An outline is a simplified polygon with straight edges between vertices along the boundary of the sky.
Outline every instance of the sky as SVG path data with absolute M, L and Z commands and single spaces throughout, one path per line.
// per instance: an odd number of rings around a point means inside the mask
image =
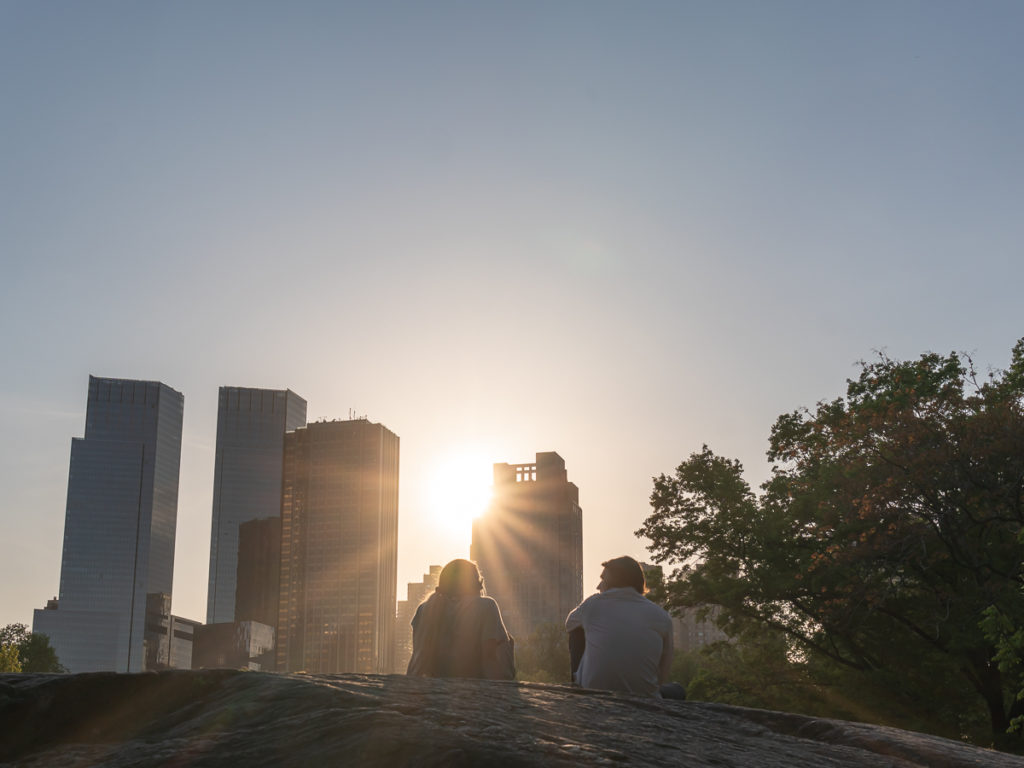
M 528 463 L 538 451 L 558 451 L 580 492 L 584 537 L 584 595 L 593 591 L 604 558 L 648 554 L 634 532 L 648 514 L 652 477 L 669 472 L 703 445 L 743 462 L 755 487 L 768 476 L 767 437 L 777 415 L 841 395 L 859 360 L 963 350 L 983 369 L 1005 367 L 1024 326 L 1024 5 L 1019 2 L 608 1 L 505 2 L 51 2 L 0 0 L 0 514 L 0 623 L 25 622 L 58 591 L 71 438 L 83 436 L 88 375 L 159 380 L 185 394 L 173 613 L 205 619 L 218 386 L 289 388 L 307 399 L 309 420 L 367 416 L 401 436 L 398 597 L 432 565 L 469 555 L 470 523 L 452 512 L 457 489 L 436 485 L 454 461 L 466 483 L 487 486 L 493 462 Z

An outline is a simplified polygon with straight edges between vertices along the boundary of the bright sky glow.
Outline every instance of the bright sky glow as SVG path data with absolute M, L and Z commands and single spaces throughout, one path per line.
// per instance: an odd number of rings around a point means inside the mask
M 493 487 L 492 478 L 493 452 L 469 449 L 461 449 L 439 459 L 430 474 L 429 495 L 429 510 L 437 524 L 447 529 L 451 537 L 464 540 L 468 551 L 472 520 L 486 511 L 491 499 Z
M 1024 4 L 1018 0 L 814 2 L 810 0 L 546 0 L 496 3 L 434 2 L 48 2 L 0 1 L 0 488 L 0 623 L 25 622 L 58 591 L 70 443 L 83 433 L 88 375 L 161 380 L 185 395 L 173 611 L 188 618 L 205 617 L 218 386 L 289 387 L 307 400 L 309 420 L 364 414 L 401 436 L 398 593 L 433 565 L 468 555 L 469 529 L 439 511 L 433 489 L 447 456 L 486 445 L 487 462 L 530 463 L 537 451 L 558 451 L 581 491 L 586 591 L 596 585 L 602 559 L 647 553 L 633 534 L 648 512 L 652 476 L 669 471 L 703 444 L 744 463 L 755 486 L 768 475 L 764 451 L 777 415 L 842 393 L 856 361 L 883 347 L 893 358 L 963 349 L 984 366 L 1006 366 L 1013 343 L 1024 334 L 1024 45 Z

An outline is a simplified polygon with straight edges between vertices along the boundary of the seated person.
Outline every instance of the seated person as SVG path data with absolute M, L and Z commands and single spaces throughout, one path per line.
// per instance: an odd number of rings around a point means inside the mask
M 431 596 L 419 606 L 412 621 L 413 633 L 413 654 L 407 670 L 407 675 L 437 677 L 469 677 L 504 680 L 513 680 L 515 675 L 513 641 L 505 629 L 497 603 L 491 598 L 482 595 L 483 583 L 475 563 L 461 558 L 448 563 L 441 571 L 437 588 Z
M 582 655 L 573 680 L 584 687 L 627 692 L 645 696 L 660 697 L 659 686 L 669 678 L 673 656 L 673 635 L 671 619 L 666 611 L 645 597 L 646 585 L 642 569 L 637 561 L 630 557 L 620 557 L 602 563 L 603 568 L 597 594 L 590 596 L 568 615 L 565 628 L 570 634 L 570 648 L 579 651 L 582 639 Z

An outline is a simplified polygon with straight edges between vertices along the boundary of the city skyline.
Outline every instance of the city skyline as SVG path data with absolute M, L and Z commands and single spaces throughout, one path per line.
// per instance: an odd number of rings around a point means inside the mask
M 24 622 L 58 592 L 70 438 L 83 433 L 82 391 L 90 375 L 166 381 L 185 395 L 172 612 L 192 620 L 206 617 L 219 386 L 290 389 L 309 401 L 307 422 L 364 414 L 402 436 L 397 584 L 415 583 L 433 565 L 469 555 L 470 518 L 496 462 L 557 449 L 581 491 L 585 596 L 594 590 L 602 561 L 620 554 L 651 559 L 635 532 L 650 512 L 651 477 L 672 469 L 703 445 L 743 462 L 754 487 L 768 476 L 767 439 L 776 416 L 842 394 L 860 359 L 967 351 L 981 370 L 1004 366 L 1024 328 L 1018 286 L 1023 283 L 1024 99 L 1019 98 L 1024 8 L 1018 3 L 856 3 L 528 2 L 479 7 L 456 3 L 276 4 L 226 1 L 213 6 L 7 3 L 0 12 L 0 96 L 6 108 L 0 139 L 0 239 L 6 275 L 0 287 L 0 484 L 0 532 L 10 544 L 0 565 L 0 624 Z M 475 493 L 456 499 L 457 477 L 480 479 Z

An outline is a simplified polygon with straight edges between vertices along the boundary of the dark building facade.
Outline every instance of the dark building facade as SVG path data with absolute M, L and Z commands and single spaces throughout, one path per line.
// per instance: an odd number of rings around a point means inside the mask
M 169 657 L 160 651 L 160 627 L 168 622 L 173 572 L 183 408 L 183 395 L 160 382 L 90 377 L 84 438 L 72 439 L 59 599 L 46 609 L 34 611 L 33 631 L 47 634 L 61 661 L 72 672 L 103 671 L 138 672 Z
M 317 422 L 288 433 L 285 438 L 284 477 L 281 510 L 281 590 L 278 623 L 277 662 L 281 671 L 387 673 L 393 668 L 397 557 L 399 438 L 387 428 L 362 418 L 348 421 Z
M 524 639 L 540 623 L 563 623 L 566 615 L 582 601 L 582 516 L 577 487 L 568 481 L 564 460 L 555 452 L 536 453 L 536 462 L 529 464 L 495 464 L 493 498 L 489 510 L 474 522 L 470 556 L 479 566 L 489 595 L 497 600 L 511 635 Z
M 171 596 L 163 593 L 155 593 L 147 596 L 146 633 L 145 642 L 145 670 L 150 671 L 173 669 L 191 669 L 191 663 L 194 634 L 196 627 L 202 626 L 201 622 L 187 619 L 171 614 Z
M 292 391 L 222 386 L 219 390 L 218 418 L 209 569 L 207 624 L 236 621 L 235 608 L 238 568 L 239 526 L 251 520 L 280 516 L 284 433 L 306 423 L 306 401 Z M 243 585 L 242 592 L 251 593 L 251 585 Z
M 281 517 L 272 517 L 248 521 L 239 526 L 235 611 L 236 621 L 253 621 L 276 627 L 280 589 Z
M 274 628 L 258 622 L 248 621 L 239 621 L 204 625 L 195 628 L 191 656 L 191 669 L 214 669 L 218 668 L 245 669 L 256 671 L 271 671 L 274 667 Z

